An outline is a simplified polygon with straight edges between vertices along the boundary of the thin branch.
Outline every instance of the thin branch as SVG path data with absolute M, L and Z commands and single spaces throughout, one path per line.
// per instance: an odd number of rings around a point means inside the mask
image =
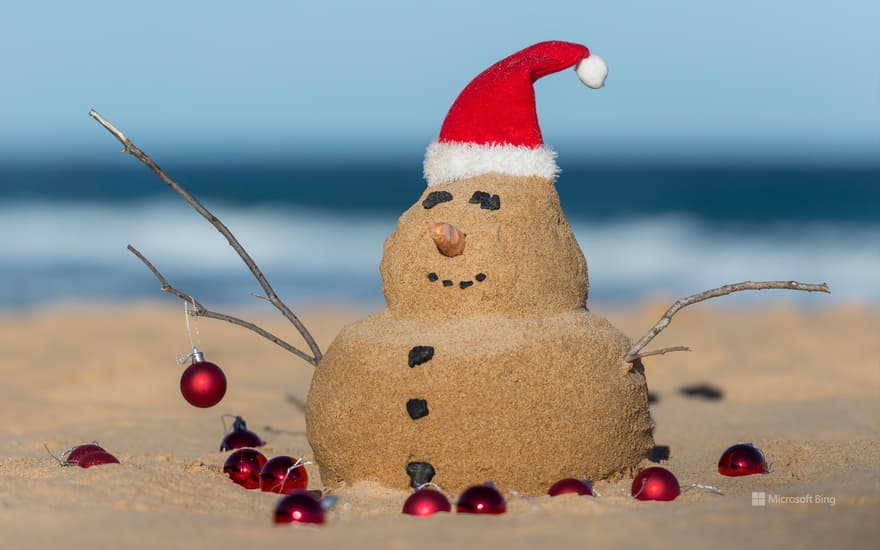
M 684 346 L 674 346 L 672 347 L 663 348 L 647 352 L 639 353 L 633 357 L 632 361 L 633 360 L 650 356 L 663 355 L 670 352 L 687 351 L 691 351 L 691 348 Z
M 252 273 L 265 292 L 266 299 L 281 312 L 302 336 L 309 347 L 314 357 L 310 362 L 316 365 L 321 361 L 322 354 L 314 339 L 302 322 L 278 296 L 254 261 L 226 226 L 183 187 L 172 179 L 145 153 L 133 144 L 125 135 L 93 109 L 88 114 L 112 134 L 123 146 L 122 152 L 130 154 L 142 162 L 216 228 L 227 240 L 229 244 L 236 252 Z
M 768 281 L 760 282 L 746 281 L 741 283 L 731 284 L 692 295 L 677 301 L 669 308 L 651 330 L 633 345 L 625 357 L 625 361 L 630 363 L 641 357 L 640 352 L 645 346 L 670 324 L 673 315 L 685 307 L 705 300 L 730 294 L 734 292 L 749 290 L 780 289 L 830 293 L 827 283 L 815 284 L 806 284 L 795 281 Z
M 180 291 L 172 286 L 168 281 L 148 259 L 138 250 L 130 244 L 126 247 L 144 263 L 147 268 L 155 275 L 162 285 L 161 290 L 178 297 L 192 305 L 194 309 L 190 315 L 216 319 L 240 326 L 256 333 L 313 365 L 317 366 L 318 360 L 293 346 L 271 333 L 252 323 L 229 315 L 209 310 L 193 297 Z

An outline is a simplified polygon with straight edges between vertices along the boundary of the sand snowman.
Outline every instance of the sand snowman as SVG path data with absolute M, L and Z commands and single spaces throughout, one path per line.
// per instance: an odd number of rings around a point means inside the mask
M 540 494 L 560 478 L 588 476 L 594 480 L 631 472 L 654 446 L 645 379 L 640 367 L 623 361 L 631 342 L 621 331 L 585 309 L 589 285 L 585 258 L 562 211 L 553 182 L 558 171 L 554 152 L 544 147 L 536 113 L 533 83 L 540 77 L 572 67 L 587 87 L 600 88 L 608 71 L 603 61 L 581 45 L 563 42 L 544 42 L 525 49 L 487 68 L 466 87 L 450 109 L 437 140 L 427 150 L 424 172 L 429 185 L 417 202 L 400 217 L 396 229 L 386 241 L 380 269 L 388 308 L 342 329 L 314 373 L 307 404 L 308 437 L 326 487 L 371 480 L 397 489 L 431 480 L 452 491 L 488 480 L 526 494 Z

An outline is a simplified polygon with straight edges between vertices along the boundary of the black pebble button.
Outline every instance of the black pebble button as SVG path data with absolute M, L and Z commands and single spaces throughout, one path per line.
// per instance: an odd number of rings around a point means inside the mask
M 409 367 L 414 367 L 422 364 L 432 359 L 434 355 L 434 348 L 430 346 L 415 346 L 409 351 L 408 358 L 408 363 Z
M 417 489 L 427 483 L 431 482 L 436 473 L 435 469 L 430 463 L 424 462 L 409 462 L 406 467 L 406 472 L 410 479 L 410 485 L 413 489 Z
M 406 405 L 407 411 L 410 417 L 414 420 L 416 420 L 426 416 L 429 414 L 427 403 L 427 401 L 423 399 L 409 399 Z

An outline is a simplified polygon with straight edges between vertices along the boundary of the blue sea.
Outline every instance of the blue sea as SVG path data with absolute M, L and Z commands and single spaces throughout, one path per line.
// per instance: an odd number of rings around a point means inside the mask
M 833 288 L 831 297 L 774 291 L 726 297 L 727 303 L 880 304 L 880 166 L 718 165 L 706 164 L 655 165 L 635 162 L 601 166 L 567 167 L 556 183 L 563 205 L 587 259 L 590 272 L 592 302 L 631 303 L 654 296 L 679 297 L 724 284 L 749 279 L 795 279 L 805 282 L 826 282 Z M 24 310 L 62 302 L 86 303 L 148 299 L 179 303 L 176 298 L 160 293 L 157 281 L 125 247 L 133 243 L 182 291 L 193 294 L 208 306 L 256 304 L 251 293 L 261 291 L 251 274 L 219 234 L 142 164 L 128 156 L 110 163 L 8 163 L 0 167 L 0 309 Z M 281 296 L 292 308 L 331 303 L 377 308 L 383 303 L 378 269 L 383 241 L 393 229 L 398 216 L 419 198 L 424 186 L 418 162 L 290 164 L 265 162 L 191 163 L 177 160 L 162 167 L 197 197 L 237 235 Z

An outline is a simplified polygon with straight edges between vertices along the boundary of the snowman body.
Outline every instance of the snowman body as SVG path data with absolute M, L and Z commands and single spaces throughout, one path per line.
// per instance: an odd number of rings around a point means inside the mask
M 345 327 L 326 352 L 313 377 L 307 404 L 307 432 L 325 487 L 368 481 L 399 489 L 429 479 L 452 491 L 489 480 L 524 494 L 542 494 L 555 481 L 566 477 L 602 479 L 632 472 L 654 447 L 645 379 L 639 365 L 623 361 L 631 341 L 607 321 L 585 309 L 588 287 L 586 261 L 563 213 L 551 178 L 490 173 L 428 187 L 418 202 L 402 215 L 393 234 L 386 240 L 380 271 L 388 309 Z M 430 235 L 435 223 L 452 224 L 466 237 L 464 251 L 452 258 L 441 253 Z

